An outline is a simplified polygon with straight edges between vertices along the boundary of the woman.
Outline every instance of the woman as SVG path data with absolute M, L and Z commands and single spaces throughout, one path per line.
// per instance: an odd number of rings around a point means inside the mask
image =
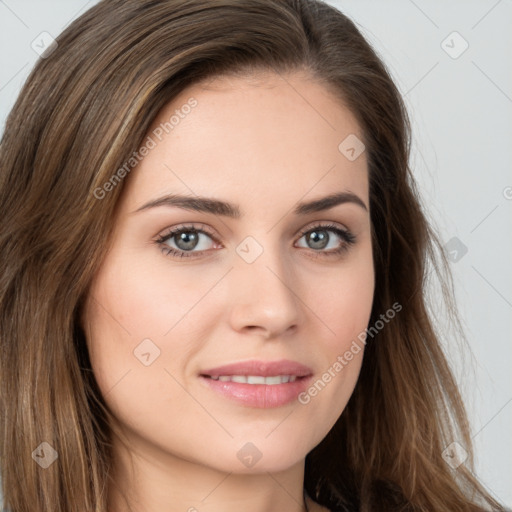
M 429 262 L 442 278 L 443 255 L 421 209 L 408 163 L 410 125 L 401 97 L 380 60 L 349 19 L 323 2 L 290 0 L 149 1 L 111 0 L 98 3 L 66 29 L 35 67 L 9 117 L 1 146 L 0 194 L 4 224 L 2 232 L 1 328 L 2 466 L 4 501 L 11 511 L 293 511 L 466 511 L 503 510 L 472 474 L 472 450 L 465 410 L 427 311 L 424 285 Z

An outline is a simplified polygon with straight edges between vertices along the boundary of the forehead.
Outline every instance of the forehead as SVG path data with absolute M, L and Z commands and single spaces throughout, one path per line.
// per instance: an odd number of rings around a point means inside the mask
M 367 198 L 367 165 L 365 152 L 351 162 L 338 147 L 348 137 L 364 138 L 353 113 L 323 86 L 305 74 L 280 75 L 268 73 L 241 77 L 219 77 L 195 84 L 183 91 L 160 111 L 147 134 L 155 144 L 133 171 L 125 193 L 132 208 L 159 194 L 175 192 L 236 199 L 239 204 L 255 202 L 261 207 L 262 201 L 294 203 L 306 195 L 314 196 L 345 189 Z

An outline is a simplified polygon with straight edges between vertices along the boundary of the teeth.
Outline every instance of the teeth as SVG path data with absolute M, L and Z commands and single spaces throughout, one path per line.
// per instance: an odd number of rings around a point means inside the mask
M 255 384 L 273 385 L 285 383 L 292 382 L 296 381 L 297 377 L 295 376 L 286 375 L 270 376 L 266 377 L 262 376 L 250 376 L 235 375 L 231 376 L 216 376 L 218 377 L 210 376 L 214 380 L 218 380 L 223 382 L 227 382 L 229 381 L 238 383 Z
M 279 376 L 274 377 L 270 377 L 271 382 L 267 382 L 266 378 L 262 376 L 247 376 L 246 381 L 249 384 L 278 384 L 282 381 L 281 380 Z M 236 383 L 237 381 L 233 379 Z

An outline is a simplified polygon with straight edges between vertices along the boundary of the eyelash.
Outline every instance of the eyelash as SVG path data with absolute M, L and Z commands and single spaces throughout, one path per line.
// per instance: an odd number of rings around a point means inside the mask
M 211 232 L 202 224 L 200 229 L 194 225 L 187 226 L 183 225 L 172 229 L 157 237 L 156 242 L 160 246 L 163 253 L 171 257 L 184 258 L 194 258 L 201 257 L 201 253 L 206 251 L 181 251 L 165 245 L 166 242 L 177 234 L 191 231 L 196 233 L 208 235 L 214 242 L 219 243 Z M 316 230 L 331 231 L 335 233 L 343 241 L 339 248 L 327 251 L 321 250 L 310 249 L 313 253 L 315 257 L 331 257 L 338 256 L 347 251 L 356 241 L 356 236 L 349 231 L 340 228 L 332 224 L 318 224 L 300 231 L 299 240 L 305 235 Z

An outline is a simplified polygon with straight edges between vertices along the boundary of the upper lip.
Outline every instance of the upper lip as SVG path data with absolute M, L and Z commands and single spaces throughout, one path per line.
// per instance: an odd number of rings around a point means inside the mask
M 249 360 L 251 361 L 239 362 L 225 365 L 201 371 L 201 375 L 205 375 L 214 377 L 221 376 L 231 376 L 235 375 L 248 376 L 265 376 L 263 377 L 282 375 L 288 375 L 300 377 L 312 375 L 312 369 L 300 363 L 289 360 L 268 361 L 256 360 Z

